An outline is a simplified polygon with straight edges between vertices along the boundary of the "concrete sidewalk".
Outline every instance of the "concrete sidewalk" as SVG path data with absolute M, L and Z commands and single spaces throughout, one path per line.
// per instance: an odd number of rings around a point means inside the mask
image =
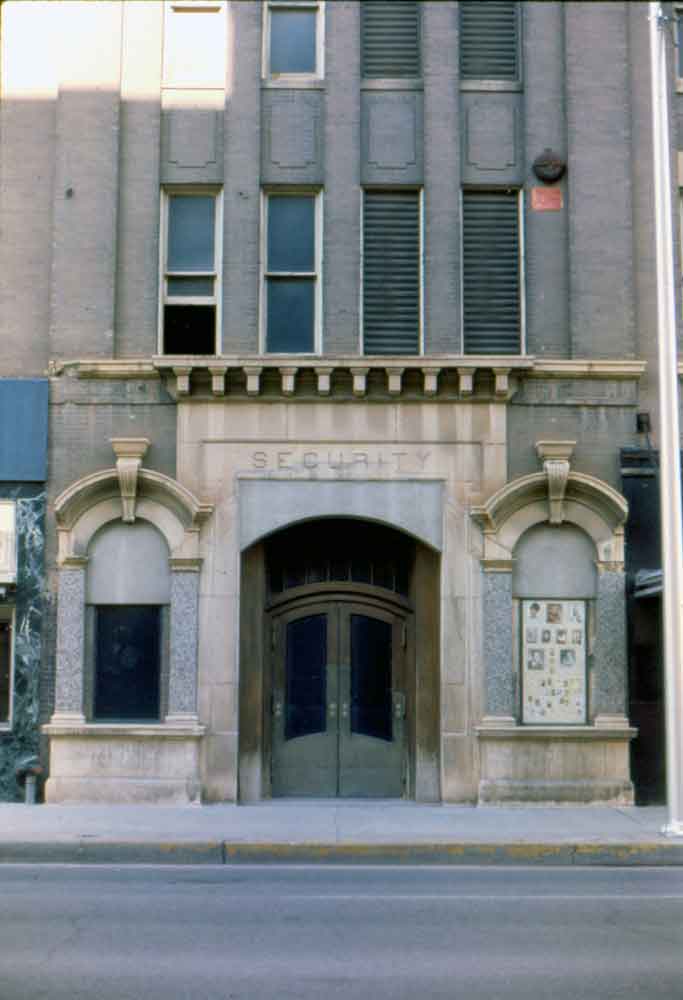
M 608 807 L 477 807 L 420 804 L 398 801 L 283 800 L 252 805 L 221 805 L 186 807 L 138 806 L 73 806 L 0 804 L 0 862 L 125 863 L 223 863 L 284 862 L 608 865 L 683 865 L 683 838 L 668 838 L 660 832 L 667 818 L 665 808 Z

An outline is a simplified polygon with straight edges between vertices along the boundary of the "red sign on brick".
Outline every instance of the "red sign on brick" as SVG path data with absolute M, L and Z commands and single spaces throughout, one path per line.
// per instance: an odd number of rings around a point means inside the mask
M 535 187 L 531 189 L 531 208 L 535 211 L 559 211 L 563 208 L 562 191 L 560 187 L 547 188 Z

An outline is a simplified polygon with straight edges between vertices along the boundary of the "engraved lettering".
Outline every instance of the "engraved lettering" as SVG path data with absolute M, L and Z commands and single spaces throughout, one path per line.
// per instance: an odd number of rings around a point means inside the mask
M 367 453 L 361 452 L 352 452 L 353 463 L 364 465 L 367 469 L 368 463 L 368 457 Z
M 418 450 L 417 457 L 421 464 L 421 468 L 424 472 L 425 465 L 427 461 L 431 454 L 431 452 L 427 451 L 423 452 Z
M 399 472 L 405 471 L 401 467 L 401 459 L 407 455 L 407 452 L 392 452 L 392 456 L 396 459 L 396 471 Z
M 318 467 L 318 456 L 317 452 L 306 452 L 303 456 L 303 466 L 307 469 L 314 469 Z
M 253 453 L 252 457 L 252 461 L 254 468 L 262 469 L 267 467 L 268 459 L 267 453 L 262 451 L 258 451 Z
M 290 467 L 287 463 L 287 458 L 294 453 L 288 451 L 286 452 L 277 452 L 277 465 L 278 469 L 289 469 Z
M 335 463 L 333 460 L 333 453 L 331 452 L 328 453 L 328 464 L 330 468 L 344 468 L 344 461 L 343 452 L 339 451 L 339 460 Z

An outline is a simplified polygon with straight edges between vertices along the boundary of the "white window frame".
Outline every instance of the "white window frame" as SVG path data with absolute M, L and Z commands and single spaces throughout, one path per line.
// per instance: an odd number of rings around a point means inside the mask
M 418 321 L 419 325 L 418 348 L 417 354 L 404 356 L 420 357 L 425 355 L 425 224 L 424 187 L 406 188 L 401 190 L 411 190 L 419 194 L 418 204 L 419 212 L 418 226 L 419 236 L 419 302 Z M 389 191 L 392 187 L 384 185 L 379 185 L 375 187 L 361 188 L 360 209 L 360 270 L 359 293 L 359 353 L 363 356 L 370 356 L 365 354 L 364 303 L 364 215 L 366 194 L 375 191 Z
M 502 190 L 515 190 L 517 194 L 518 222 L 519 269 L 520 281 L 519 289 L 520 327 L 520 348 L 518 354 L 510 355 L 499 355 L 503 357 L 525 357 L 527 352 L 526 341 L 526 296 L 525 263 L 525 201 L 523 188 L 504 189 Z M 460 354 L 464 357 L 475 357 L 465 353 L 464 336 L 464 249 L 463 245 L 464 235 L 463 221 L 464 217 L 464 194 L 466 190 L 478 190 L 474 188 L 461 188 L 459 201 L 460 217 L 460 266 L 459 270 L 460 290 Z
M 285 278 L 313 278 L 315 282 L 314 305 L 313 354 L 319 356 L 322 352 L 323 279 L 323 193 L 322 189 L 302 188 L 269 188 L 262 189 L 260 212 L 260 284 L 259 307 L 260 349 L 261 354 L 274 354 L 267 349 L 267 300 L 268 280 L 271 275 L 267 270 L 268 256 L 268 204 L 271 197 L 303 196 L 314 199 L 314 235 L 315 241 L 314 256 L 315 270 L 311 272 L 272 272 L 272 277 Z M 310 351 L 298 352 L 290 351 L 287 355 L 310 355 Z
M 222 350 L 222 280 L 223 248 L 223 189 L 214 185 L 204 186 L 195 185 L 191 187 L 179 185 L 170 185 L 162 188 L 160 206 L 159 298 L 158 317 L 158 354 L 164 354 L 164 306 L 169 305 L 188 306 L 199 305 L 210 305 L 215 306 L 214 354 L 220 354 Z M 210 196 L 214 198 L 214 270 L 205 272 L 167 271 L 167 262 L 169 223 L 169 206 L 171 198 L 178 195 L 185 196 Z M 167 291 L 167 279 L 176 277 L 212 277 L 214 282 L 212 296 L 168 296 Z
M 324 76 L 325 36 L 325 0 L 266 0 L 263 4 L 262 53 L 262 78 L 272 84 L 282 83 L 287 86 L 301 82 L 322 80 Z M 290 11 L 303 10 L 311 10 L 316 12 L 316 66 L 314 73 L 271 73 L 270 65 L 271 18 L 272 12 L 278 10 Z
M 0 605 L 0 622 L 8 622 L 10 626 L 9 673 L 9 690 L 8 719 L 5 721 L 0 720 L 0 732 L 8 732 L 12 730 L 13 726 L 14 696 L 15 662 L 16 609 L 13 605 Z

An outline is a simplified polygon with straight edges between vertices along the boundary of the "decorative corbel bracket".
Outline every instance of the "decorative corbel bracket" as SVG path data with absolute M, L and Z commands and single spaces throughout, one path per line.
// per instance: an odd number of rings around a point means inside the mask
M 142 460 L 148 449 L 150 442 L 148 438 L 116 438 L 109 439 L 116 456 L 116 467 L 118 475 L 122 506 L 122 520 L 126 523 L 134 523 L 137 491 L 138 474 L 142 464 Z
M 562 524 L 564 517 L 564 501 L 570 470 L 570 460 L 576 445 L 576 441 L 538 441 L 535 446 L 539 458 L 543 463 L 543 468 L 547 479 L 549 512 L 549 523 L 556 525 Z

